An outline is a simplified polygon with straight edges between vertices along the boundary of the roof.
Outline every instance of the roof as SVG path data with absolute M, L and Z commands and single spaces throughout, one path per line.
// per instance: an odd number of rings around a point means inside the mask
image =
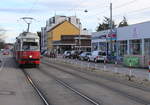
M 17 38 L 16 36 L 17 39 L 28 38 L 39 38 L 39 36 L 35 33 L 28 32 L 25 32 L 21 33 Z
M 66 20 L 58 24 L 52 28 L 47 31 L 48 32 L 55 29 L 56 28 L 62 24 L 66 22 L 67 22 L 73 26 L 74 27 L 78 29 L 80 28 L 78 28 L 73 24 Z

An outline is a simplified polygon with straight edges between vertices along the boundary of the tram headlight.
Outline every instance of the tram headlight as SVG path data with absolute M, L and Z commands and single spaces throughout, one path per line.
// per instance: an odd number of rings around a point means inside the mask
M 30 55 L 29 58 L 32 58 L 32 55 Z

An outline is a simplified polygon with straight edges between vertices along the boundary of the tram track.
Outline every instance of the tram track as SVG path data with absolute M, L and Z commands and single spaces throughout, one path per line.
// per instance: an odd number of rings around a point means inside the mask
M 65 82 L 53 75 L 49 73 L 48 74 L 43 71 L 41 72 L 45 75 L 49 75 L 48 76 L 53 79 L 58 83 L 64 87 L 65 87 L 71 91 L 76 94 L 89 103 L 91 103 L 91 105 L 102 105 L 102 103 L 100 103 L 95 100 L 89 96 L 84 94 L 85 93 L 83 93 L 72 87 L 72 86 Z M 42 92 L 38 85 L 36 85 L 36 84 L 29 74 L 29 73 L 26 72 L 25 69 L 22 69 L 23 72 L 27 79 L 38 94 L 40 96 L 44 103 L 44 105 L 53 105 L 49 103 L 46 96 Z M 39 71 L 41 71 L 40 69 Z
M 128 93 L 122 90 L 109 86 L 104 83 L 95 81 L 87 78 L 83 76 L 78 74 L 72 73 L 63 69 L 59 67 L 60 65 L 59 66 L 57 65 L 46 63 L 43 64 L 49 65 L 49 66 L 58 70 L 69 74 L 77 77 L 91 82 L 96 84 L 107 89 L 115 92 L 125 97 L 135 101 L 142 104 L 147 105 L 149 105 L 150 103 L 150 101 L 145 99 L 141 97 L 139 97 L 130 93 Z
M 57 82 L 63 86 L 67 88 L 78 95 L 82 98 L 89 102 L 93 105 L 102 105 L 102 101 L 101 103 L 98 102 L 94 99 L 89 96 L 86 95 L 78 90 L 74 88 L 68 83 L 62 80 L 51 74 L 46 72 L 42 69 L 42 71 L 40 68 L 40 71 L 46 75 L 49 75 L 47 76 L 51 77 Z
M 40 97 L 42 100 L 44 104 L 45 105 L 53 105 L 49 103 L 46 97 L 42 92 L 41 90 L 36 84 L 30 76 L 25 70 L 26 69 L 22 69 L 22 71 L 24 74 L 26 78 L 34 89 Z
M 113 77 L 109 77 L 104 75 L 94 73 L 90 71 L 80 70 L 80 69 L 75 67 L 71 65 L 61 64 L 63 63 L 50 62 L 50 63 L 64 67 L 65 67 L 72 70 L 77 71 L 81 73 L 82 73 L 92 76 L 102 79 L 108 80 L 114 82 L 127 86 L 138 89 L 143 91 L 150 92 L 150 88 L 148 88 L 144 86 L 140 85 L 142 84 L 134 83 L 133 82 L 131 83 L 130 81 L 126 81 L 126 82 L 123 80 L 118 79 Z

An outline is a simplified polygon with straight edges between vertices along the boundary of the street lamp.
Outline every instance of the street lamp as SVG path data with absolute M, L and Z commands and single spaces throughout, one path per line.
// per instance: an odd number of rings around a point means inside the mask
M 81 31 L 82 31 L 81 27 L 81 23 L 79 23 L 79 27 L 80 31 L 79 36 L 79 51 L 81 51 L 81 43 L 82 45 L 81 40 Z M 86 13 L 89 11 L 86 9 L 83 11 Z

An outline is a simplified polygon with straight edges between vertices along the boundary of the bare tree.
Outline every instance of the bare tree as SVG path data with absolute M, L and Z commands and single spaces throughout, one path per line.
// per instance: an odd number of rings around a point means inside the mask
M 128 23 L 126 17 L 124 16 L 122 21 L 120 22 L 118 27 L 121 27 L 128 26 Z
M 104 17 L 104 19 L 102 23 L 98 23 L 100 24 L 98 25 L 96 30 L 97 32 L 100 31 L 110 29 L 110 18 L 106 17 Z M 112 27 L 115 28 L 116 26 L 114 21 L 112 21 Z

